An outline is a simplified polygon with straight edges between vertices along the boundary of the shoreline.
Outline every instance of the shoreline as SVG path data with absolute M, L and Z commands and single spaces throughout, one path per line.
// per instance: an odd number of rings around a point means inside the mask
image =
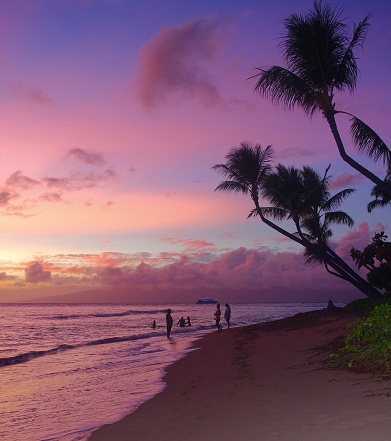
M 368 375 L 324 368 L 320 361 L 330 353 L 336 340 L 346 334 L 347 328 L 358 316 L 341 308 L 333 312 L 322 310 L 301 313 L 289 318 L 207 334 L 193 344 L 194 350 L 167 368 L 163 380 L 166 384 L 165 389 L 118 422 L 100 427 L 89 436 L 88 441 L 156 441 L 185 439 L 191 441 L 222 439 L 229 441 L 240 439 L 269 441 L 273 440 L 290 441 L 347 441 L 351 439 L 357 441 L 387 440 L 391 429 L 390 411 L 391 407 L 391 382 L 375 383 Z

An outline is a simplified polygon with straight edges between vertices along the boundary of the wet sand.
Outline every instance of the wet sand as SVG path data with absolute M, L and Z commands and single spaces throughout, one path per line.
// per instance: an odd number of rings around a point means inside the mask
M 356 316 L 339 309 L 331 313 L 325 310 L 300 314 L 288 319 L 211 333 L 196 342 L 194 351 L 168 368 L 164 380 L 167 384 L 166 389 L 119 422 L 101 427 L 90 436 L 89 441 L 221 441 L 351 441 L 387 441 L 391 439 L 391 381 L 375 382 L 368 374 L 356 374 L 348 371 L 325 368 L 321 360 L 335 350 L 335 341 L 341 339 Z

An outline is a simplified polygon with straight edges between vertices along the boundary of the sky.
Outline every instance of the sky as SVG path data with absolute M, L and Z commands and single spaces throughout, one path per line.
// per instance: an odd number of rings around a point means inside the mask
M 243 142 L 274 146 L 276 163 L 295 166 L 310 165 L 320 173 L 331 163 L 332 189 L 356 188 L 343 207 L 355 220 L 355 227 L 335 227 L 332 245 L 348 262 L 351 246 L 361 250 L 378 230 L 390 234 L 389 207 L 366 213 L 372 184 L 340 160 L 329 127 L 319 114 L 310 119 L 300 109 L 289 112 L 254 93 L 256 67 L 284 65 L 279 44 L 285 17 L 292 13 L 306 13 L 312 6 L 312 1 L 192 0 L 0 0 L 0 302 L 27 301 L 39 298 L 72 294 L 68 299 L 83 301 L 87 290 L 93 298 L 116 302 L 193 301 L 200 297 L 214 296 L 223 301 L 325 301 L 329 298 L 344 302 L 363 296 L 348 284 L 326 273 L 321 266 L 305 265 L 301 249 L 255 219 L 246 219 L 253 205 L 246 196 L 214 191 L 222 178 L 211 166 L 224 162 L 226 153 Z M 360 74 L 355 94 L 344 93 L 335 97 L 338 109 L 351 112 L 371 126 L 389 146 L 391 99 L 389 76 L 391 65 L 391 3 L 387 0 L 349 0 L 338 3 L 349 27 L 371 13 L 371 26 L 362 51 L 357 52 Z M 338 121 L 348 153 L 383 178 L 383 164 L 373 163 L 353 150 L 343 117 Z

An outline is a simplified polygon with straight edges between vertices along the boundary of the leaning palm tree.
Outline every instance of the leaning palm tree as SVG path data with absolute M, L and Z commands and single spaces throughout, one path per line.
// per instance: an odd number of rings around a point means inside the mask
M 374 161 L 381 160 L 390 171 L 391 165 L 391 151 L 375 132 L 362 121 L 349 113 L 337 110 L 334 98 L 335 93 L 347 90 L 351 92 L 355 91 L 358 73 L 355 50 L 363 45 L 369 26 L 369 14 L 354 28 L 353 35 L 349 37 L 346 24 L 341 18 L 342 9 L 318 2 L 314 2 L 314 9 L 305 16 L 293 13 L 284 20 L 285 31 L 281 44 L 287 68 L 276 66 L 265 68 L 258 68 L 257 81 L 254 90 L 289 109 L 301 107 L 309 117 L 320 111 L 326 119 L 330 127 L 341 157 L 345 162 L 372 181 L 386 194 L 391 195 L 391 183 L 383 180 L 349 156 L 346 151 L 337 126 L 335 116 L 343 113 L 349 115 L 352 124 L 351 129 L 353 141 L 359 151 L 371 157 Z
M 316 256 L 318 261 L 323 263 L 329 272 L 349 282 L 369 297 L 380 298 L 381 294 L 362 278 L 327 246 L 326 241 L 320 243 L 317 236 L 312 236 L 302 230 L 304 220 L 310 218 L 314 208 L 321 205 L 311 205 L 308 200 L 315 201 L 315 193 L 309 194 L 305 186 L 310 183 L 303 180 L 302 173 L 293 167 L 288 169 L 281 165 L 277 166 L 277 173 L 272 173 L 271 162 L 273 152 L 270 145 L 263 151 L 260 145 L 253 146 L 242 142 L 241 147 L 232 149 L 226 156 L 226 164 L 217 164 L 213 168 L 221 173 L 226 179 L 217 186 L 216 190 L 241 192 L 250 195 L 254 203 L 255 207 L 247 217 L 258 216 L 267 225 L 305 248 L 309 256 Z M 270 218 L 277 220 L 289 219 L 293 221 L 298 231 L 294 233 L 289 232 L 270 220 Z M 339 196 L 331 197 L 321 203 L 325 209 L 334 207 L 337 201 L 344 198 L 343 193 Z M 266 196 L 273 205 L 269 207 L 261 207 L 259 200 L 260 195 Z M 333 214 L 329 210 L 327 222 L 322 223 L 328 225 L 337 222 L 338 214 Z M 346 214 L 345 220 L 350 219 Z M 346 191 L 346 196 L 350 193 Z
M 317 262 L 323 264 L 326 270 L 333 275 L 348 281 L 370 297 L 378 298 L 381 294 L 358 274 L 339 256 L 328 246 L 333 233 L 330 227 L 335 224 L 345 224 L 353 227 L 353 219 L 346 213 L 338 209 L 345 198 L 353 193 L 354 189 L 345 189 L 332 196 L 329 191 L 331 177 L 328 173 L 330 165 L 326 170 L 322 179 L 314 169 L 305 166 L 302 170 L 292 167 L 287 168 L 279 163 L 275 172 L 268 176 L 264 183 L 261 194 L 272 203 L 273 207 L 261 207 L 263 214 L 278 220 L 291 219 L 297 230 L 295 235 L 300 237 L 308 262 Z

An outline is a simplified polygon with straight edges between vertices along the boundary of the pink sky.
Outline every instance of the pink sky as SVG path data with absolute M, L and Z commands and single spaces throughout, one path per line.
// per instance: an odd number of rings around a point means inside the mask
M 274 146 L 277 161 L 289 165 L 311 165 L 321 173 L 330 162 L 334 191 L 351 186 L 358 189 L 343 207 L 357 222 L 353 229 L 336 228 L 333 240 L 337 250 L 346 257 L 351 246 L 361 249 L 381 227 L 389 234 L 389 208 L 366 212 L 371 184 L 340 160 L 329 129 L 319 115 L 310 120 L 299 110 L 289 113 L 253 93 L 255 67 L 282 63 L 278 42 L 283 20 L 290 12 L 306 12 L 313 2 L 276 1 L 269 4 L 257 1 L 151 1 L 147 4 L 118 0 L 24 0 L 0 2 L 0 165 L 0 303 L 104 288 L 114 302 L 121 291 L 132 301 L 190 301 L 213 294 L 223 301 L 304 301 L 347 300 L 361 296 L 348 285 L 333 278 L 318 267 L 304 265 L 301 250 L 254 219 L 245 219 L 253 205 L 243 196 L 213 192 L 221 178 L 210 167 L 223 161 L 227 151 L 245 141 Z M 344 94 L 336 99 L 339 109 L 352 112 L 373 127 L 389 145 L 391 99 L 389 76 L 391 57 L 391 4 L 384 0 L 369 2 L 348 0 L 342 3 L 349 24 L 357 22 L 373 10 L 370 31 L 359 61 L 360 75 L 356 94 Z M 381 176 L 385 176 L 383 166 L 356 157 Z M 342 124 L 342 133 L 350 151 L 350 140 Z

